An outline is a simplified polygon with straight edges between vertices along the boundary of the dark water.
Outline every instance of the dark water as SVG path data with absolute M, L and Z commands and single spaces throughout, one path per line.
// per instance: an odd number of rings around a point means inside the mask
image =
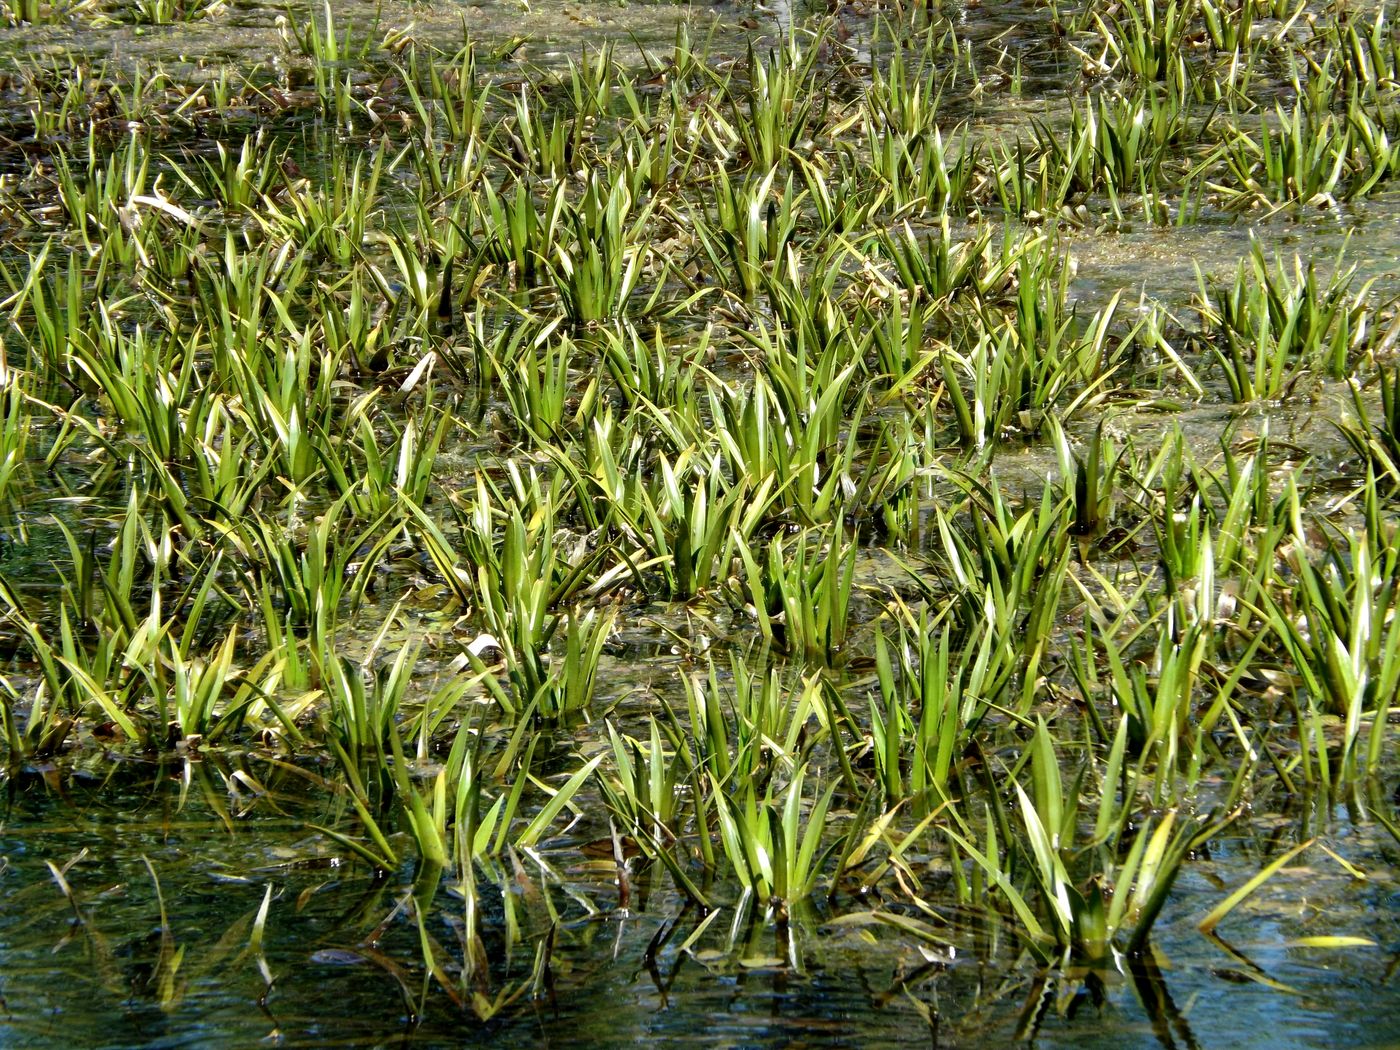
M 947 924 L 928 927 L 953 947 L 926 946 L 890 926 L 826 922 L 859 907 L 796 916 L 787 928 L 719 887 L 715 898 L 729 903 L 687 944 L 706 918 L 676 897 L 665 872 L 636 872 L 628 912 L 619 912 L 611 862 L 583 863 L 574 847 L 521 856 L 503 872 L 479 872 L 483 940 L 493 964 L 487 995 L 521 994 L 487 1022 L 452 1003 L 424 972 L 418 933 L 402 908 L 412 889 L 411 869 L 378 876 L 306 826 L 335 818 L 336 800 L 301 787 L 304 779 L 253 760 L 242 769 L 265 793 L 259 800 L 231 766 L 218 759 L 168 767 L 128 765 L 109 784 L 54 772 L 12 785 L 0 830 L 0 1044 L 17 1047 L 176 1047 L 450 1045 L 945 1046 L 1033 1044 L 1070 1047 L 1389 1047 L 1399 1045 L 1400 890 L 1382 844 L 1360 838 L 1342 813 L 1322 815 L 1324 841 L 1369 876 L 1362 886 L 1320 850 L 1309 850 L 1226 920 L 1219 931 L 1235 954 L 1197 933 L 1195 920 L 1259 868 L 1263 837 L 1224 839 L 1184 873 L 1160 922 L 1151 958 L 1057 987 L 1017 954 L 1013 934 L 947 906 Z M 449 959 L 460 959 L 461 900 L 439 890 L 425 922 Z M 261 961 L 249 947 L 253 921 L 268 886 L 272 891 Z M 1333 948 L 1298 945 L 1300 937 L 1366 936 L 1375 946 Z M 554 947 L 545 981 L 530 980 L 537 947 L 552 930 Z M 504 894 L 508 895 L 520 936 L 508 950 Z M 77 908 L 66 900 L 46 861 L 63 871 Z M 151 869 L 158 877 L 168 915 L 164 932 Z

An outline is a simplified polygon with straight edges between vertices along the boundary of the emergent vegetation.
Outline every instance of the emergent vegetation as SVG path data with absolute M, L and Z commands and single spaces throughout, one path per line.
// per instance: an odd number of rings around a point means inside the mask
M 422 951 L 381 964 L 487 1019 L 548 986 L 561 909 L 631 908 L 648 872 L 686 902 L 687 944 L 746 929 L 862 925 L 939 950 L 991 929 L 1015 943 L 1033 977 L 1022 1030 L 1116 968 L 1149 985 L 1152 934 L 1194 860 L 1299 794 L 1392 837 L 1400 625 L 1400 398 L 1393 283 L 1358 268 L 1351 240 L 1318 253 L 1282 235 L 1314 222 L 1358 226 L 1400 173 L 1400 46 L 1386 5 L 1367 15 L 1320 3 L 1090 2 L 1040 10 L 1038 65 L 1005 42 L 971 43 L 935 4 L 812 19 L 731 53 L 680 28 L 671 47 L 599 46 L 538 68 L 470 37 L 442 50 L 403 31 L 288 13 L 280 65 L 192 78 L 70 56 L 8 59 L 0 187 L 0 499 L 4 512 L 2 778 L 137 755 L 237 766 L 243 786 L 296 767 L 336 802 L 311 808 L 255 792 L 245 812 L 287 811 L 364 872 L 402 873 L 413 888 L 365 930 L 365 944 L 402 925 Z M 1082 280 L 1084 240 L 1140 237 L 1144 229 L 1234 252 L 1171 288 Z M 95 19 L 156 24 L 219 17 L 218 4 L 147 0 L 128 5 L 11 1 L 13 24 Z M 1321 834 L 1290 818 L 1200 921 L 1210 936 L 1227 913 Z M 996 96 L 1049 99 L 990 131 L 983 118 Z M 592 897 L 558 875 L 601 842 Z M 269 892 L 255 926 L 256 955 L 280 919 Z M 546 902 L 511 890 L 528 866 Z

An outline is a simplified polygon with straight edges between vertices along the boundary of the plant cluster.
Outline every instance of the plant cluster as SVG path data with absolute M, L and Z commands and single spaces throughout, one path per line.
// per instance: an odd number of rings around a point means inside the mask
M 548 979 L 552 931 L 523 978 L 485 948 L 482 887 L 503 888 L 508 944 L 525 939 L 510 880 L 601 838 L 623 908 L 641 868 L 663 871 L 698 910 L 733 906 L 778 925 L 879 906 L 880 922 L 911 936 L 946 905 L 1007 927 L 1039 966 L 1069 982 L 1141 957 L 1189 859 L 1271 792 L 1320 792 L 1385 822 L 1380 780 L 1394 749 L 1400 562 L 1400 401 L 1391 306 L 1346 263 L 1274 259 L 1257 239 L 1231 278 L 1206 273 L 1181 313 L 1119 290 L 1095 301 L 1076 279 L 1072 237 L 1081 230 L 1359 207 L 1394 175 L 1397 44 L 1388 20 L 1301 19 L 1306 4 L 1125 3 L 1057 23 L 1064 51 L 1084 59 L 1085 94 L 1017 132 L 984 135 L 970 120 L 989 90 L 985 56 L 930 11 L 874 23 L 867 70 L 827 24 L 722 62 L 680 31 L 669 53 L 629 67 L 613 47 L 522 76 L 469 40 L 453 53 L 336 26 L 331 12 L 284 39 L 297 84 L 260 70 L 183 85 L 167 75 L 20 61 L 8 76 L 28 101 L 10 129 L 47 160 L 0 190 L 11 239 L 0 261 L 0 500 L 16 549 L 0 584 L 5 653 L 0 712 L 7 775 L 90 748 L 191 755 L 243 750 L 321 766 L 340 808 L 308 824 L 379 872 L 415 863 L 411 908 L 426 972 L 452 1001 L 488 1018 Z M 1347 464 L 1269 438 L 1270 412 L 1344 388 L 1336 437 Z M 1126 421 L 1190 403 L 1219 404 L 1229 421 L 1204 442 L 1171 425 L 1139 438 Z M 449 949 L 432 917 L 443 886 L 460 909 Z M 140 4 L 154 22 L 189 16 L 193 7 Z

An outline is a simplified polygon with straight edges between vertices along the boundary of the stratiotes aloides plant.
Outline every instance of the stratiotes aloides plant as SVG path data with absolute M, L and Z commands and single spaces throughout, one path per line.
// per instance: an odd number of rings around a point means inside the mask
M 1130 788 L 1119 796 L 1120 780 L 1127 771 L 1129 788 L 1135 779 L 1125 762 L 1126 722 L 1122 723 L 1106 760 L 1093 835 L 1079 847 L 1079 780 L 1067 790 L 1061 774 L 1060 757 L 1045 721 L 1038 721 L 1031 743 L 1030 792 L 1018 781 L 1013 782 L 1015 802 L 999 820 L 988 812 L 983 838 L 974 843 L 970 828 L 945 830 L 951 844 L 977 866 L 1013 916 L 1026 946 L 1045 963 L 1110 965 L 1115 955 L 1141 952 L 1192 847 L 1220 830 L 1221 823 L 1172 809 L 1135 827 L 1131 816 L 1136 805 Z M 997 826 L 1017 828 L 1011 841 L 998 840 Z

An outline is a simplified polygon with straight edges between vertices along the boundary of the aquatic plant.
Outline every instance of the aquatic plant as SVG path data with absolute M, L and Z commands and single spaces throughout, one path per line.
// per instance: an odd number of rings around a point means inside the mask
M 1232 284 L 1211 286 L 1198 270 L 1198 307 L 1204 323 L 1218 341 L 1211 347 L 1222 369 L 1233 400 L 1240 401 L 1278 397 L 1309 371 L 1340 377 L 1357 354 L 1363 353 L 1375 334 L 1366 300 L 1369 284 L 1353 294 L 1354 269 L 1343 268 L 1340 252 L 1325 283 L 1312 263 L 1306 266 L 1295 256 L 1291 269 L 1278 259 L 1271 268 L 1258 241 L 1254 241 L 1249 258 L 1241 261 Z
M 579 978 L 594 930 L 627 952 L 635 913 L 658 914 L 641 970 L 753 969 L 797 981 L 818 922 L 900 946 L 895 1000 L 942 972 L 952 946 L 1012 975 L 984 1004 L 1024 985 L 1023 1035 L 1121 970 L 1150 996 L 1166 987 L 1149 942 L 1192 866 L 1214 862 L 1241 889 L 1202 907 L 1208 933 L 1314 836 L 1361 850 L 1393 830 L 1384 782 L 1393 770 L 1400 405 L 1391 283 L 1370 244 L 1318 256 L 1306 213 L 1344 233 L 1370 223 L 1397 164 L 1392 23 L 1284 0 L 1192 1 L 1039 12 L 990 39 L 929 6 L 792 19 L 771 42 L 715 38 L 542 54 L 523 38 L 446 38 L 438 25 L 347 30 L 331 10 L 284 19 L 276 64 L 243 71 L 24 57 L 0 81 L 14 112 L 0 115 L 0 222 L 12 248 L 0 258 L 0 777 L 18 800 L 45 784 L 53 807 L 77 781 L 97 799 L 146 768 L 233 826 L 274 812 L 336 876 L 300 891 L 298 914 L 340 884 L 366 887 L 335 933 L 400 989 L 404 1016 L 433 1018 L 435 996 L 486 1021 Z M 209 5 L 151 1 L 136 9 L 11 5 L 9 17 L 135 35 L 118 21 L 193 18 Z M 278 897 L 260 873 L 241 929 L 271 989 Z M 147 987 L 158 1006 L 179 1009 L 183 950 L 163 913 Z M 1201 259 L 1193 299 L 1159 265 L 1190 226 L 1225 267 Z M 1256 831 L 1247 803 L 1271 825 L 1256 848 L 1216 850 L 1211 839 Z M 109 972 L 65 868 L 52 880 Z

